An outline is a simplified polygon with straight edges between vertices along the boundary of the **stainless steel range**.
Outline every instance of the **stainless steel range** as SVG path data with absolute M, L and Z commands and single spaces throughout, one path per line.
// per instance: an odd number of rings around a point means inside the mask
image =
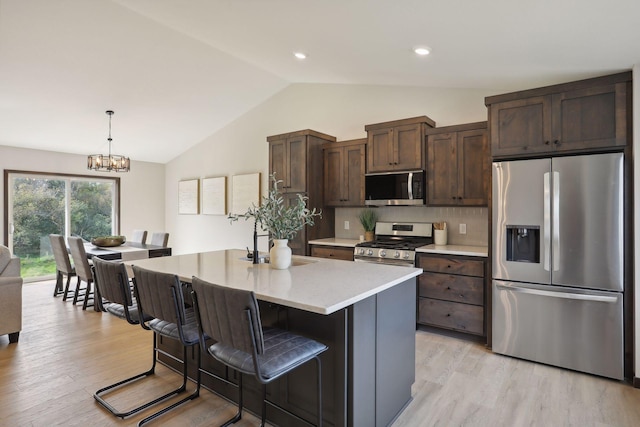
M 367 262 L 406 266 L 413 266 L 415 261 L 415 252 L 416 248 L 433 243 L 432 230 L 432 223 L 387 222 L 377 222 L 375 230 L 376 238 L 372 241 L 358 243 L 354 250 L 354 261 L 359 262 Z

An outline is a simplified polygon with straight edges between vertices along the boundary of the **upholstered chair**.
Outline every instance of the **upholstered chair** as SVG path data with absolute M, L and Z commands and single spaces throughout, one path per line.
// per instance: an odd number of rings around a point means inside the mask
M 23 280 L 20 275 L 20 259 L 12 255 L 10 251 L 6 246 L 0 245 L 0 336 L 8 334 L 10 343 L 17 343 L 22 325 L 22 290 Z
M 147 231 L 145 230 L 141 230 L 136 229 L 135 231 L 134 229 L 131 238 L 127 240 L 130 242 L 145 244 L 146 242 L 147 235 Z
M 168 246 L 169 233 L 161 232 L 154 232 L 153 234 L 152 232 L 150 244 L 152 245 L 166 247 Z

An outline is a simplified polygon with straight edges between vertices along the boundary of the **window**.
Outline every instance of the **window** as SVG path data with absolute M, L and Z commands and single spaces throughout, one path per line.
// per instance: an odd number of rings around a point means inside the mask
M 5 240 L 13 253 L 21 258 L 22 277 L 27 281 L 39 280 L 54 276 L 56 270 L 48 236 L 53 233 L 68 236 L 79 236 L 88 241 L 97 236 L 119 234 L 119 178 L 103 178 L 75 175 L 61 175 L 16 171 L 5 171 L 5 199 L 7 203 L 5 215 Z

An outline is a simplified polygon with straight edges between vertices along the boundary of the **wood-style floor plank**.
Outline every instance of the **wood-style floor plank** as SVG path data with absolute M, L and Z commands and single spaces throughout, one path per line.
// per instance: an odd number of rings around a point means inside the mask
M 436 426 L 640 426 L 640 391 L 629 384 L 498 355 L 477 343 L 420 330 L 416 334 L 416 380 L 413 387 L 413 399 L 395 422 L 393 427 Z M 37 427 L 62 426 L 134 426 L 151 411 L 123 420 L 114 417 L 95 402 L 92 395 L 98 388 L 150 368 L 152 342 L 150 333 L 108 314 L 81 310 L 81 306 L 52 297 L 53 282 L 41 282 L 24 285 L 23 330 L 18 344 L 9 344 L 7 335 L 0 337 L 0 426 Z M 234 414 L 235 406 L 203 388 L 200 397 L 163 416 L 150 425 L 175 426 L 217 426 Z M 158 364 L 157 375 L 112 394 L 109 398 L 117 408 L 127 408 L 176 387 L 181 381 L 180 375 Z M 258 426 L 259 420 L 247 412 L 238 426 Z

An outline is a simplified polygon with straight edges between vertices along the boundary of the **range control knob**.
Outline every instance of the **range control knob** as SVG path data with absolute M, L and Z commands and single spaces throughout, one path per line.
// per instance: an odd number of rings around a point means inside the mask
M 365 250 L 362 248 L 360 248 L 358 252 L 359 255 L 364 255 Z
M 380 250 L 379 255 L 381 257 L 386 257 L 386 251 L 384 250 Z
M 367 252 L 367 255 L 372 256 L 373 254 L 373 252 L 370 248 Z
M 403 258 L 405 259 L 409 259 L 409 254 L 410 256 L 409 252 L 405 252 Z
M 400 253 L 399 251 L 395 251 L 394 258 L 400 258 Z

